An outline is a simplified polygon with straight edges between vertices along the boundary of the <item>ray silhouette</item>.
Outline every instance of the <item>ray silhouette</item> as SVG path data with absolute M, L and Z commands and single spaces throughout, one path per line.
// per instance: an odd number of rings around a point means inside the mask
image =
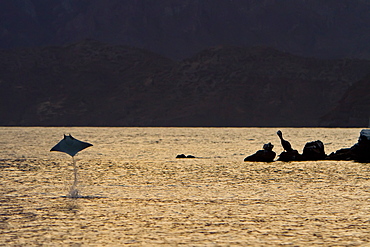
M 69 154 L 72 158 L 72 160 L 74 168 L 74 181 L 71 187 L 69 192 L 68 197 L 73 198 L 77 198 L 81 197 L 77 188 L 78 181 L 77 170 L 77 166 L 74 157 L 78 152 L 88 147 L 93 146 L 92 144 L 85 142 L 80 141 L 76 139 L 69 134 L 70 135 L 64 135 L 64 138 L 51 149 L 50 151 L 56 151 L 63 152 Z
M 76 139 L 69 134 L 70 135 L 64 135 L 64 138 L 49 151 L 57 151 L 66 153 L 73 157 L 80 151 L 88 147 L 93 146 L 92 144 L 85 142 L 80 141 Z

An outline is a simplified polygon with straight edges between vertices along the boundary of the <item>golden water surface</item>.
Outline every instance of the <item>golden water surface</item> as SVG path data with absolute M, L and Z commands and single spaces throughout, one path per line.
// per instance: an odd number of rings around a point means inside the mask
M 229 246 L 363 246 L 370 242 L 370 164 L 347 161 L 274 162 L 270 163 L 242 162 L 244 158 L 262 148 L 263 143 L 272 142 L 275 146 L 274 151 L 279 154 L 282 150 L 276 132 L 278 128 L 27 128 L 1 127 L 0 135 L 0 246 Z M 349 147 L 356 143 L 361 129 L 286 128 L 282 128 L 284 136 L 300 153 L 306 141 L 322 140 L 327 154 L 341 148 Z M 81 198 L 66 197 L 73 180 L 73 167 L 71 157 L 63 153 L 48 151 L 63 138 L 64 133 L 69 133 L 80 140 L 95 144 L 75 156 L 78 167 L 78 187 Z M 176 154 L 195 155 L 196 159 L 176 159 Z

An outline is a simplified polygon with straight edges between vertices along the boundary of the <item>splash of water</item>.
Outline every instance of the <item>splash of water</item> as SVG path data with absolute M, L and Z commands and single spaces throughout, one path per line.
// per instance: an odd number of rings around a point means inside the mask
M 77 187 L 78 181 L 78 171 L 77 167 L 76 162 L 73 156 L 72 155 L 72 159 L 74 168 L 74 180 L 72 185 L 68 194 L 68 197 L 72 198 L 76 198 L 80 197 L 79 191 Z

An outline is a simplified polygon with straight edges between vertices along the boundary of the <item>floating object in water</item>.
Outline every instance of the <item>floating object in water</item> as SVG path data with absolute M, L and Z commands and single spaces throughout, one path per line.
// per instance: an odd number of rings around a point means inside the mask
M 187 156 L 184 154 L 179 154 L 181 155 L 177 155 L 176 158 L 195 158 L 195 156 L 191 155 L 187 155 Z
M 49 151 L 57 151 L 66 153 L 73 157 L 74 156 L 80 151 L 88 147 L 93 146 L 92 144 L 85 142 L 80 141 L 76 139 L 69 134 L 70 135 L 64 135 L 64 138 Z

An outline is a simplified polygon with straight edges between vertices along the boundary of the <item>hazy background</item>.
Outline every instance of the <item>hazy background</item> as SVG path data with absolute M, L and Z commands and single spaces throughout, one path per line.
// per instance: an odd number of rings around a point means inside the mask
M 0 125 L 7 125 L 177 126 L 351 126 L 362 127 L 368 125 L 370 105 L 369 85 L 370 75 L 370 1 L 366 0 L 286 0 L 282 1 L 268 0 L 168 0 L 160 1 L 138 0 L 79 0 L 16 0 L 0 2 L 0 115 Z

